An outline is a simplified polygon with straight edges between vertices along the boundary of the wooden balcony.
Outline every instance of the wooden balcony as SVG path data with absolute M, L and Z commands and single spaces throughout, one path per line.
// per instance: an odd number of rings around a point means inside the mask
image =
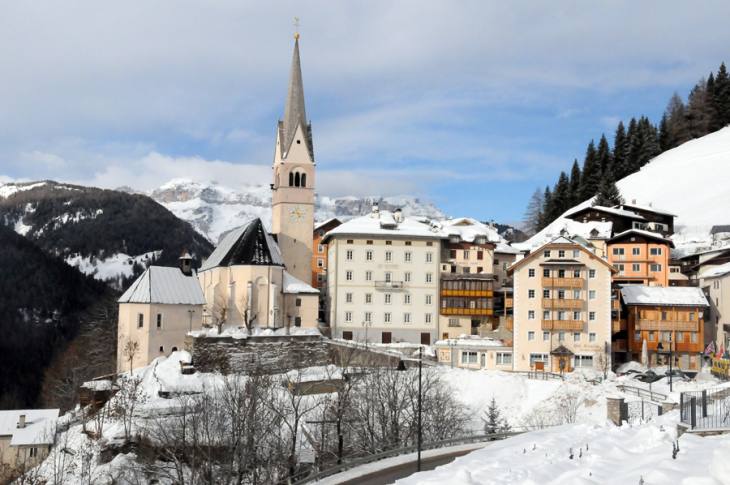
M 689 332 L 698 331 L 703 322 L 699 321 L 676 321 L 654 320 L 640 319 L 636 321 L 635 330 L 648 331 L 687 331 Z
M 440 292 L 441 296 L 469 297 L 485 297 L 489 298 L 493 297 L 493 290 L 462 290 L 444 289 L 442 288 Z
M 489 316 L 493 315 L 493 309 L 491 308 L 474 309 L 470 308 L 466 308 L 442 307 L 440 310 L 440 314 L 445 315 L 477 316 Z
M 585 323 L 584 321 L 576 320 L 542 320 L 542 330 L 557 330 L 578 331 L 582 331 Z
M 542 277 L 542 283 L 543 287 L 573 288 L 580 288 L 584 287 L 585 282 L 585 278 L 560 278 Z
M 620 320 L 613 320 L 612 323 L 612 332 L 618 332 L 623 330 L 627 330 L 628 326 L 627 325 L 627 321 L 624 319 Z
M 613 352 L 626 352 L 629 350 L 627 341 L 625 340 L 616 340 L 611 342 L 611 348 Z
M 543 309 L 568 309 L 579 310 L 584 308 L 584 300 L 576 299 L 549 299 L 543 298 L 542 305 Z

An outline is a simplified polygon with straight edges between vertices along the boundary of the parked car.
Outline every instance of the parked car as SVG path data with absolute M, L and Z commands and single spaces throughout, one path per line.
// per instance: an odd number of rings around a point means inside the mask
M 664 378 L 651 370 L 646 371 L 646 372 L 634 375 L 636 376 L 633 377 L 641 382 L 648 383 L 652 383 Z
M 671 371 L 671 375 L 674 380 L 690 381 L 691 380 L 690 376 L 689 376 L 682 371 L 678 369 L 674 369 Z M 667 370 L 665 373 L 665 376 L 668 377 L 670 376 L 670 371 Z
M 641 371 L 634 369 L 629 369 L 619 374 L 619 376 L 626 376 L 634 374 L 640 374 L 641 372 Z

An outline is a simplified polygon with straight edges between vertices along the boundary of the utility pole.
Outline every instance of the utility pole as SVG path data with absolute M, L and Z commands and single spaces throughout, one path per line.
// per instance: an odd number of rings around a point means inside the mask
M 420 472 L 421 470 L 421 458 L 422 436 L 422 361 L 423 347 L 422 344 L 419 348 L 419 376 L 418 399 L 418 421 L 417 454 L 417 471 Z

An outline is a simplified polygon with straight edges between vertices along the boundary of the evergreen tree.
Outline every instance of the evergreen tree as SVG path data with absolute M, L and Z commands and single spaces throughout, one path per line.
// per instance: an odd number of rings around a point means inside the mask
M 720 67 L 714 81 L 714 94 L 713 99 L 715 108 L 718 114 L 717 120 L 720 128 L 727 126 L 730 122 L 730 79 L 724 61 L 720 66 Z
M 605 135 L 603 133 L 599 142 L 596 155 L 598 164 L 600 166 L 600 170 L 602 174 L 609 172 L 613 175 L 613 169 L 612 165 L 613 163 L 611 150 Z
M 710 121 L 710 112 L 709 108 L 711 105 L 706 88 L 706 83 L 703 78 L 695 86 L 689 94 L 686 112 L 687 128 L 690 138 L 698 138 L 704 136 L 709 133 Z
M 722 124 L 719 116 L 716 95 L 715 97 L 716 89 L 714 75 L 711 71 L 708 77 L 706 84 L 707 110 L 708 122 L 708 133 L 716 131 L 722 128 Z
M 597 161 L 597 156 L 594 143 L 592 140 L 587 148 L 582 171 L 581 186 L 580 194 L 582 200 L 586 200 L 590 198 L 596 193 L 601 177 L 600 167 Z
M 594 207 L 596 205 L 607 207 L 611 207 L 625 203 L 614 181 L 609 177 L 604 177 L 601 181 L 596 197 L 593 202 Z
M 678 146 L 687 141 L 691 138 L 687 124 L 686 108 L 682 100 L 676 92 L 675 92 L 671 98 L 666 109 L 668 133 L 668 149 Z
M 543 194 L 538 187 L 533 193 L 528 204 L 523 222 L 524 230 L 530 235 L 534 234 L 540 230 L 543 219 L 543 209 L 544 201 Z
M 489 405 L 482 418 L 484 422 L 484 430 L 485 434 L 490 434 L 504 432 L 509 432 L 510 427 L 501 413 L 494 397 L 491 400 Z
M 648 118 L 642 115 L 639 122 L 640 149 L 638 157 L 638 166 L 637 170 L 661 153 L 659 145 L 658 135 L 656 127 L 652 125 Z
M 570 207 L 571 207 L 579 203 L 583 200 L 580 195 L 581 183 L 581 171 L 577 159 L 575 159 L 571 170 L 570 181 Z
M 668 119 L 667 115 L 668 114 L 664 113 L 661 119 L 659 129 L 659 145 L 662 152 L 668 150 L 672 148 L 671 143 L 671 136 L 669 132 Z
M 613 167 L 614 177 L 618 180 L 629 174 L 628 165 L 628 159 L 629 145 L 627 136 L 623 122 L 619 122 L 618 126 L 615 132 L 613 154 Z
M 540 229 L 544 228 L 553 220 L 551 216 L 554 212 L 552 198 L 552 193 L 550 187 L 546 186 L 543 197 L 543 204 L 542 219 L 540 225 Z
M 570 189 L 570 183 L 567 175 L 565 172 L 561 172 L 558 181 L 555 186 L 552 196 L 554 213 L 552 215 L 552 220 L 556 219 L 572 206 L 571 204 L 572 200 Z

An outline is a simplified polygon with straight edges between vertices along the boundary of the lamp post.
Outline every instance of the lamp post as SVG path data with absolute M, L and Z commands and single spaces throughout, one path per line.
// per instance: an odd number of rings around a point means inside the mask
M 669 356 L 669 376 L 670 392 L 674 391 L 673 390 L 672 362 L 673 358 L 671 333 L 670 332 L 669 341 L 669 348 L 668 352 Z M 657 353 L 664 353 L 664 349 L 662 344 L 660 341 L 657 346 Z
M 193 309 L 188 309 L 189 319 L 189 331 L 192 332 L 192 317 L 195 312 L 195 310 Z
M 372 323 L 365 320 L 363 320 L 362 323 L 362 325 L 365 329 L 365 346 L 366 350 L 368 346 L 368 328 L 371 324 Z
M 422 344 L 419 348 L 419 376 L 418 399 L 418 424 L 417 447 L 417 471 L 420 472 L 421 470 L 421 458 L 422 436 L 422 359 L 423 347 Z

